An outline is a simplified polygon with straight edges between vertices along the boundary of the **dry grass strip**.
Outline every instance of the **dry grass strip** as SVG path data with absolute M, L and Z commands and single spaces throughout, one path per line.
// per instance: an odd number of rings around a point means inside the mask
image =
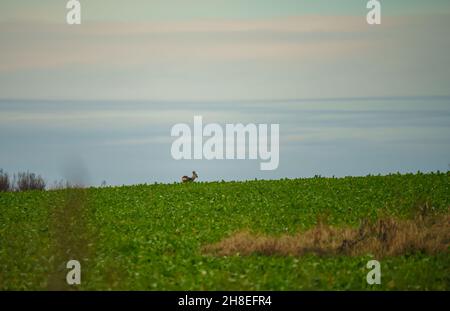
M 344 255 L 353 256 L 371 254 L 378 257 L 402 255 L 419 252 L 430 254 L 448 251 L 450 246 L 450 215 L 437 215 L 424 217 L 420 216 L 407 220 L 400 220 L 392 218 L 386 218 L 380 219 L 373 223 L 363 220 L 358 228 L 337 228 L 324 224 L 319 224 L 315 227 L 304 232 L 293 235 L 270 236 L 252 233 L 248 231 L 240 231 L 217 243 L 208 245 L 203 248 L 204 253 L 222 256 L 261 254 L 262 255 L 301 256 L 305 254 L 328 255 Z

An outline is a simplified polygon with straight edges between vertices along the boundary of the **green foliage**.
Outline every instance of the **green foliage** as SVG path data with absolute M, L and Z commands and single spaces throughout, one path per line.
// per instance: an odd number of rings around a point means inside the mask
M 376 219 L 380 215 L 393 215 L 397 217 L 408 217 L 425 203 L 435 213 L 448 213 L 450 173 L 417 174 L 337 178 L 319 178 L 293 180 L 144 185 L 86 189 L 83 193 L 83 231 L 91 231 L 83 237 L 83 242 L 96 251 L 85 252 L 89 258 L 78 258 L 82 266 L 82 289 L 145 290 L 290 290 L 324 289 L 353 290 L 426 289 L 448 290 L 450 286 L 450 257 L 448 252 L 433 257 L 420 254 L 382 259 L 382 286 L 370 286 L 366 284 L 366 263 L 373 256 L 351 257 L 328 257 L 306 256 L 297 258 L 273 256 L 227 257 L 213 257 L 202 254 L 201 246 L 218 241 L 241 229 L 270 234 L 294 233 L 313 227 L 321 218 L 336 226 L 357 226 L 362 218 Z M 59 218 L 67 212 L 58 212 L 66 205 L 72 189 L 44 192 L 0 193 L 0 290 L 49 289 L 49 275 L 58 275 L 64 281 L 66 268 L 55 271 L 56 262 L 55 249 L 58 224 L 65 221 Z M 63 240 L 73 241 L 74 236 Z

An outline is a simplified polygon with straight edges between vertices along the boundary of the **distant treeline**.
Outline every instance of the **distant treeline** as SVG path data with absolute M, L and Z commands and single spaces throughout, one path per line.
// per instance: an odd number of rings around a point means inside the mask
M 0 192 L 13 191 L 43 190 L 46 188 L 46 184 L 44 180 L 41 176 L 34 173 L 26 172 L 20 172 L 11 176 L 6 172 L 0 169 Z
M 28 172 L 20 172 L 16 174 L 11 175 L 6 172 L 2 169 L 0 169 L 0 192 L 17 192 L 35 190 L 43 191 L 46 190 L 78 189 L 85 188 L 84 184 L 75 183 L 63 180 L 55 181 L 51 184 L 47 184 L 47 182 L 41 176 L 34 173 Z M 107 182 L 102 180 L 101 187 L 107 187 Z

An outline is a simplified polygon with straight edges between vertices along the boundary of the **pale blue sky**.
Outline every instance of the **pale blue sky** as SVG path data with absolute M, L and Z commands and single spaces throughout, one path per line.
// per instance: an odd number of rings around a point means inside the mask
M 175 100 L 230 100 L 333 97 L 447 95 L 450 78 L 450 35 L 450 1 L 382 1 L 382 26 L 368 26 L 365 20 L 366 2 L 361 0 L 321 1 L 234 1 L 226 0 L 104 1 L 98 0 L 82 1 L 83 25 L 69 26 L 65 24 L 65 1 L 59 0 L 30 1 L 2 0 L 0 15 L 0 98 L 44 99 Z
M 22 1 L 0 0 L 0 167 L 9 171 L 30 170 L 41 174 L 49 180 L 68 177 L 66 168 L 74 163 L 89 173 L 85 183 L 98 184 L 104 179 L 113 184 L 178 180 L 179 175 L 198 170 L 202 180 L 297 177 L 317 174 L 345 176 L 397 171 L 446 170 L 450 161 L 450 35 L 450 1 L 382 0 L 382 25 L 376 26 L 366 25 L 366 0 L 269 1 L 261 0 L 170 0 L 150 1 L 82 0 L 82 26 L 65 25 L 65 0 Z M 279 170 L 261 173 L 258 161 L 186 161 L 176 162 L 170 158 L 170 127 L 177 122 L 191 123 L 195 114 L 204 115 L 207 122 L 232 123 L 279 123 L 282 144 Z
M 444 98 L 418 98 L 342 100 L 319 101 L 203 103 L 166 103 L 121 101 L 89 102 L 48 102 L 0 101 L 0 167 L 10 172 L 28 169 L 43 175 L 49 181 L 64 179 L 98 186 L 104 180 L 113 185 L 155 182 L 173 182 L 194 170 L 198 172 L 200 181 L 310 177 L 319 174 L 325 176 L 338 176 L 376 174 L 386 174 L 391 172 L 442 171 L 450 169 L 450 97 Z M 230 122 L 280 124 L 280 165 L 276 171 L 260 171 L 260 160 L 187 160 L 177 161 L 172 159 L 170 152 L 172 140 L 170 131 L 175 122 L 187 123 L 192 127 L 194 115 L 202 115 L 205 124 L 216 122 L 223 125 Z
M 365 13 L 366 0 L 332 0 L 328 1 L 322 0 L 315 1 L 309 0 L 180 0 L 93 0 L 85 1 L 81 0 L 84 10 L 84 17 L 88 20 L 130 21 L 141 20 L 180 20 L 204 18 L 212 18 L 235 19 L 279 17 L 305 15 L 353 15 L 357 16 Z M 60 17 L 65 8 L 66 0 L 45 0 L 35 1 L 13 0 L 2 0 L 1 5 L 0 20 L 28 19 L 33 16 L 38 20 L 64 21 Z M 431 0 L 427 1 L 417 0 L 383 0 L 382 3 L 384 12 L 387 16 L 394 15 L 406 15 L 415 14 L 420 15 L 450 13 L 450 8 L 448 0 Z

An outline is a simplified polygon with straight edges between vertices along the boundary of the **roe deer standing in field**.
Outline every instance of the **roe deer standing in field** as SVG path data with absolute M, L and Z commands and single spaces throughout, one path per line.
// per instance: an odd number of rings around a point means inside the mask
M 193 174 L 192 177 L 184 176 L 181 178 L 183 183 L 190 182 L 196 181 L 194 180 L 198 178 L 198 177 L 197 173 L 194 171 L 191 173 Z

